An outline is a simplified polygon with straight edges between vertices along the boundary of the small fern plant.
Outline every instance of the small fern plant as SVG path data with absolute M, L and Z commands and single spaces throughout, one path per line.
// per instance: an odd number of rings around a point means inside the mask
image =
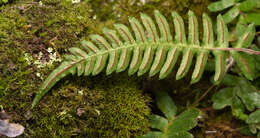
M 194 83 L 200 80 L 206 64 L 208 57 L 211 51 L 215 56 L 215 74 L 214 78 L 215 82 L 219 82 L 224 76 L 226 66 L 227 50 L 232 55 L 247 78 L 252 79 L 253 77 L 250 71 L 249 65 L 241 58 L 239 51 L 243 51 L 248 53 L 259 54 L 259 52 L 244 48 L 249 45 L 253 39 L 255 34 L 255 29 L 253 24 L 250 24 L 238 41 L 235 47 L 229 48 L 228 38 L 229 38 L 227 26 L 225 24 L 221 15 L 217 16 L 216 34 L 217 32 L 217 40 L 215 43 L 212 23 L 211 19 L 205 14 L 203 14 L 203 39 L 201 44 L 199 38 L 198 22 L 196 17 L 192 11 L 189 11 L 189 30 L 188 36 L 187 40 L 183 20 L 179 14 L 173 11 L 172 14 L 175 30 L 175 38 L 172 37 L 168 21 L 166 19 L 157 9 L 154 13 L 155 15 L 156 25 L 149 16 L 145 14 L 141 14 L 142 25 L 136 18 L 130 17 L 129 20 L 131 27 L 135 35 L 134 38 L 128 27 L 122 24 L 116 24 L 114 25 L 117 31 L 105 28 L 103 30 L 104 35 L 107 39 L 99 35 L 89 35 L 92 41 L 82 41 L 82 49 L 75 47 L 68 49 L 72 54 L 65 55 L 65 59 L 46 79 L 41 86 L 32 104 L 32 108 L 36 105 L 43 96 L 62 78 L 69 74 L 85 75 L 86 76 L 99 74 L 106 66 L 106 74 L 108 75 L 114 72 L 121 72 L 129 68 L 128 72 L 130 76 L 136 73 L 140 76 L 148 72 L 150 77 L 159 73 L 159 78 L 162 79 L 171 73 L 176 62 L 181 53 L 183 57 L 175 79 L 179 80 L 184 77 L 189 70 L 194 56 L 196 55 L 197 59 L 192 77 L 191 83 Z M 156 32 L 158 26 L 160 33 Z
M 193 135 L 187 131 L 189 131 L 197 125 L 197 119 L 199 115 L 200 110 L 199 110 L 195 108 L 188 109 L 183 112 L 177 116 L 176 117 L 177 112 L 177 108 L 170 96 L 167 93 L 163 92 L 157 92 L 156 95 L 156 101 L 158 108 L 162 111 L 165 116 L 165 117 L 157 115 L 152 115 L 148 118 L 150 118 L 150 124 L 151 128 L 155 129 L 155 131 L 148 132 L 148 133 L 142 136 L 136 137 L 139 138 L 193 138 Z
M 223 18 L 226 23 L 229 23 L 238 17 L 241 19 L 245 20 L 247 22 L 251 23 L 255 23 L 256 25 L 260 25 L 260 9 L 259 11 L 260 5 L 260 1 L 258 0 L 219 0 L 219 1 L 211 3 L 208 7 L 208 9 L 212 12 L 219 12 L 228 9 L 228 10 L 225 14 L 224 12 Z

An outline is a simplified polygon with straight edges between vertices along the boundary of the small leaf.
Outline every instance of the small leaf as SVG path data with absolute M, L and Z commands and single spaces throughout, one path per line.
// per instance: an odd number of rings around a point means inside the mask
M 107 29 L 109 28 L 105 28 L 104 27 L 103 32 L 108 39 L 109 39 L 112 44 L 112 47 L 115 48 L 120 47 L 122 45 L 122 41 L 119 39 L 118 35 L 117 35 L 115 30 Z
M 176 34 L 175 35 L 175 40 L 177 43 L 186 44 L 186 39 L 185 32 L 184 23 L 182 18 L 178 13 L 174 12 L 172 12 L 172 14 L 175 30 Z
M 236 96 L 235 96 L 232 103 L 231 107 L 232 111 L 232 114 L 236 117 L 242 120 L 246 120 L 247 119 L 247 115 L 243 112 L 245 112 L 245 108 L 243 104 L 240 99 Z
M 84 76 L 86 76 L 90 75 L 93 71 L 95 64 L 96 58 L 95 57 L 91 57 L 87 62 L 86 64 Z
M 172 41 L 172 38 L 169 25 L 165 17 L 157 10 L 155 10 L 154 15 L 155 13 L 155 18 L 159 28 L 160 32 L 160 36 L 162 40 L 163 41 L 168 41 L 166 42 L 171 41 Z
M 225 22 L 226 23 L 230 23 L 232 21 L 239 15 L 240 11 L 238 7 L 235 6 L 232 8 L 227 12 L 223 15 L 223 19 Z
M 190 11 L 188 12 L 189 20 L 189 32 L 188 39 L 188 43 L 192 45 L 190 46 L 196 45 L 200 45 L 199 38 L 198 23 L 197 17 L 195 16 L 194 12 Z
M 96 61 L 92 74 L 94 76 L 98 74 L 105 68 L 106 62 L 108 58 L 108 54 L 103 54 L 105 55 L 98 56 L 96 59 Z
M 137 42 L 145 42 L 146 40 L 145 33 L 143 28 L 139 21 L 135 18 L 131 17 L 130 16 L 129 21 L 130 23 L 135 35 L 136 41 Z
M 168 120 L 163 117 L 156 115 L 151 115 L 149 118 L 149 120 L 151 128 L 160 129 L 158 130 L 164 131 L 165 127 L 167 127 L 168 123 Z
M 209 5 L 208 8 L 211 12 L 214 12 L 223 10 L 234 5 L 235 4 L 234 0 L 222 0 L 220 1 L 214 2 Z
M 245 53 L 242 53 L 234 52 L 232 50 L 231 55 L 233 57 L 237 64 L 240 69 L 244 75 L 247 79 L 252 80 L 256 77 L 256 64 L 255 60 L 253 56 Z
M 213 108 L 216 109 L 222 109 L 226 107 L 226 106 L 230 106 L 232 103 L 232 101 L 235 95 L 234 90 L 234 88 L 225 88 L 223 89 L 222 89 L 218 92 L 214 94 L 212 98 L 213 104 Z
M 234 75 L 226 74 L 226 75 L 223 79 L 221 83 L 228 86 L 234 86 L 238 85 L 239 81 L 239 80 L 242 78 Z
M 158 73 L 161 69 L 163 65 L 165 62 L 167 52 L 165 47 L 162 47 L 158 48 L 158 49 L 156 53 L 155 52 L 155 57 L 150 70 L 149 76 L 151 77 Z
M 156 95 L 156 102 L 158 107 L 164 114 L 169 120 L 173 119 L 176 114 L 177 110 L 177 108 L 170 96 L 165 92 L 157 92 Z
M 152 64 L 154 57 L 155 50 L 154 50 L 155 48 L 151 46 L 147 46 L 144 53 L 143 59 L 139 68 L 138 75 L 139 76 L 140 76 L 147 72 L 150 68 Z
M 217 42 L 216 47 L 225 48 L 229 47 L 228 46 L 228 42 L 229 36 L 227 27 L 221 15 L 218 15 L 217 20 Z M 217 51 L 213 52 L 216 58 L 215 63 L 215 74 L 214 79 L 215 83 L 219 83 L 220 81 L 223 77 L 225 72 L 226 66 L 226 53 L 223 51 Z
M 145 28 L 148 33 L 148 40 L 153 42 L 157 42 L 159 39 L 157 32 L 156 27 L 153 21 L 149 16 L 145 14 L 141 14 L 141 18 L 144 26 Z
M 177 118 L 177 119 L 173 121 L 173 122 L 169 127 L 167 133 L 167 135 L 171 135 L 175 133 L 178 133 L 183 131 L 187 131 L 193 128 L 197 125 L 197 120 L 191 119 L 183 119 L 181 120 Z
M 259 2 L 259 0 L 247 0 L 243 1 L 243 2 L 239 4 L 239 9 L 244 12 L 247 12 L 252 10 L 253 8 L 258 6 Z
M 104 51 L 110 49 L 111 49 L 111 45 L 104 39 L 105 38 L 99 35 L 90 35 L 90 37 L 92 40 L 92 41 L 96 42 L 96 43 L 100 48 L 100 49 Z
M 142 62 L 143 58 L 144 49 L 140 47 L 135 47 L 133 51 L 133 55 L 132 60 L 130 64 L 130 66 L 128 72 L 129 75 L 132 75 L 137 72 Z
M 129 44 L 133 44 L 135 41 L 132 35 L 127 26 L 126 26 L 122 24 L 116 24 L 114 25 L 117 30 L 122 38 L 123 38 L 125 42 Z
M 177 119 L 181 119 L 179 120 L 186 119 L 197 119 L 197 118 L 199 115 L 200 110 L 199 110 L 195 108 L 190 108 L 192 109 L 188 109 L 183 112 L 179 115 L 178 115 Z
M 197 125 L 197 118 L 199 114 L 199 110 L 197 109 L 189 109 L 187 110 L 182 113 L 174 120 L 173 121 L 171 124 L 169 122 L 169 126 L 167 134 L 170 135 L 174 133 L 178 133 L 183 131 L 187 131 L 193 128 Z
M 250 23 L 254 23 L 256 25 L 260 25 L 260 14 L 258 13 L 247 13 L 245 14 L 246 16 L 246 20 Z
M 256 134 L 258 129 L 259 131 L 260 129 L 260 123 L 251 123 L 253 124 L 249 124 L 249 128 L 252 133 Z
M 176 79 L 177 80 L 178 80 L 184 77 L 188 72 L 191 65 L 194 54 L 194 50 L 190 49 L 186 49 L 184 50 L 183 51 L 183 56 L 180 67 L 179 68 L 177 72 Z
M 132 49 L 128 48 L 124 48 L 121 52 L 120 58 L 117 66 L 117 72 L 121 72 L 125 70 L 125 68 L 126 70 L 129 64 L 130 60 L 130 59 L 132 55 Z
M 245 27 L 245 29 L 242 29 L 243 33 L 239 34 L 240 36 L 238 39 L 238 40 L 235 47 L 238 48 L 244 48 L 249 47 L 253 40 L 255 35 L 255 29 L 254 24 L 250 24 L 249 26 Z
M 250 114 L 247 120 L 247 123 L 250 124 L 256 123 L 260 123 L 260 110 L 258 110 Z
M 117 51 L 113 51 L 109 53 L 109 59 L 107 67 L 106 74 L 108 75 L 114 72 L 117 68 L 116 64 L 117 65 L 118 64 L 119 52 Z
M 254 93 L 249 93 L 249 97 L 251 98 L 248 98 L 252 100 L 254 105 L 255 105 L 256 108 L 260 108 L 260 92 L 252 92 Z
M 235 35 L 234 33 L 235 39 L 240 40 L 237 38 L 240 38 L 243 33 L 244 35 L 244 33 L 248 28 L 246 24 L 248 22 L 246 22 L 244 17 L 240 16 L 239 17 L 238 22 L 237 22 L 235 30 Z
M 170 48 L 170 50 L 168 52 L 166 60 L 160 72 L 159 80 L 160 79 L 162 79 L 169 75 L 171 73 L 174 66 L 175 65 L 180 54 L 180 50 L 176 47 L 174 48 Z
M 91 42 L 89 41 L 82 41 L 81 44 L 84 49 L 87 50 L 90 55 L 95 54 L 100 50 Z
M 198 82 L 201 78 L 203 73 L 206 66 L 209 53 L 208 51 L 201 51 L 199 52 L 198 53 L 198 54 L 195 66 L 194 71 L 192 75 L 192 80 L 191 82 L 192 84 Z
M 244 91 L 240 89 L 237 87 L 235 88 L 237 89 L 235 89 L 237 93 L 237 94 L 242 100 L 245 105 L 249 111 L 253 111 L 255 108 L 254 104 L 254 100 L 250 98 L 253 98 L 249 96 L 251 95 L 248 94 L 248 91 Z

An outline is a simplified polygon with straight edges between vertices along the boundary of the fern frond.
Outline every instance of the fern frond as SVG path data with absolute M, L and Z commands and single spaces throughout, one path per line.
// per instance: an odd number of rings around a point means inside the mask
M 192 11 L 188 12 L 189 20 L 188 38 L 186 40 L 186 35 L 183 20 L 179 14 L 175 12 L 172 12 L 173 21 L 176 34 L 173 39 L 168 22 L 164 16 L 157 10 L 154 13 L 156 22 L 153 21 L 152 18 L 145 14 L 141 14 L 142 25 L 135 17 L 130 17 L 129 20 L 133 33 L 133 35 L 128 27 L 122 24 L 115 24 L 114 26 L 116 30 L 112 30 L 107 28 L 103 29 L 104 36 L 96 35 L 90 35 L 91 41 L 81 41 L 82 49 L 76 47 L 69 49 L 71 54 L 65 56 L 65 59 L 62 64 L 51 73 L 41 86 L 33 102 L 32 107 L 34 107 L 42 97 L 48 91 L 62 78 L 69 74 L 75 74 L 88 76 L 91 75 L 97 75 L 106 68 L 106 74 L 108 75 L 114 72 L 121 72 L 129 68 L 128 72 L 130 76 L 136 73 L 139 76 L 149 72 L 149 77 L 158 74 L 160 79 L 167 77 L 172 70 L 178 58 L 182 54 L 182 58 L 180 66 L 177 72 L 176 79 L 180 79 L 184 77 L 190 69 L 194 55 L 196 57 L 196 61 L 194 71 L 192 75 L 191 84 L 199 81 L 203 73 L 210 52 L 213 52 L 216 64 L 214 80 L 218 82 L 223 78 L 226 66 L 227 51 L 231 53 L 231 54 L 238 63 L 238 65 L 244 73 L 246 77 L 251 78 L 247 63 L 242 60 L 239 51 L 246 46 L 250 44 L 253 39 L 255 31 L 253 25 L 250 25 L 245 33 L 237 43 L 236 48 L 229 48 L 228 39 L 228 29 L 220 14 L 217 18 L 217 33 L 217 42 L 214 41 L 212 22 L 210 18 L 205 14 L 203 14 L 203 40 L 201 44 L 199 40 L 198 20 Z

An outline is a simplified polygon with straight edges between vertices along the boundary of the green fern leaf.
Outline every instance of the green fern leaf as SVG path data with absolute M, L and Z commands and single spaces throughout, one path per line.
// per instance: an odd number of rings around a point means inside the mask
M 124 71 L 128 68 L 128 74 L 132 75 L 136 73 L 140 76 L 148 72 L 150 77 L 159 74 L 159 78 L 162 79 L 168 76 L 172 71 L 176 62 L 182 52 L 182 60 L 176 76 L 177 80 L 185 77 L 191 66 L 194 56 L 196 56 L 196 61 L 194 70 L 192 75 L 191 84 L 199 81 L 203 73 L 210 51 L 214 54 L 216 63 L 214 80 L 217 82 L 221 81 L 225 73 L 227 53 L 229 51 L 247 78 L 252 78 L 252 72 L 248 71 L 248 63 L 241 60 L 244 57 L 237 51 L 244 51 L 250 53 L 250 49 L 245 49 L 252 41 L 255 33 L 254 29 L 254 25 L 250 25 L 238 41 L 236 47 L 232 48 L 229 48 L 228 39 L 228 32 L 227 27 L 220 14 L 217 18 L 217 40 L 215 43 L 214 40 L 212 22 L 210 18 L 205 14 L 203 14 L 203 40 L 200 45 L 199 38 L 198 22 L 196 17 L 192 11 L 188 12 L 189 20 L 188 38 L 186 39 L 185 29 L 183 20 L 179 14 L 175 12 L 172 12 L 173 21 L 175 30 L 174 40 L 171 33 L 168 21 L 166 19 L 157 9 L 154 13 L 156 22 L 153 22 L 152 18 L 145 14 L 141 14 L 142 25 L 136 18 L 129 17 L 129 21 L 133 35 L 128 27 L 122 24 L 115 24 L 114 26 L 116 30 L 112 30 L 107 28 L 103 29 L 104 36 L 94 34 L 89 36 L 92 41 L 81 41 L 82 49 L 76 47 L 69 49 L 71 54 L 65 55 L 65 59 L 62 64 L 51 73 L 43 83 L 33 102 L 32 107 L 34 107 L 42 97 L 44 95 L 61 79 L 67 75 L 77 73 L 79 77 L 84 74 L 85 76 L 96 75 L 103 71 L 106 67 L 106 74 L 108 75 L 114 72 L 120 72 Z
M 165 92 L 157 92 L 156 95 L 156 102 L 158 107 L 163 113 L 165 117 L 157 115 L 151 115 L 150 118 L 150 124 L 151 128 L 153 128 L 161 131 L 162 132 L 157 131 L 153 131 L 148 133 L 143 136 L 139 137 L 142 138 L 152 137 L 159 138 L 192 138 L 193 136 L 188 131 L 195 127 L 197 124 L 197 119 L 199 115 L 199 110 L 194 108 L 188 109 L 181 113 L 180 115 L 176 116 L 177 110 L 177 108 L 170 96 Z
M 199 44 L 198 35 L 198 23 L 197 19 L 194 14 L 193 12 L 189 11 L 188 16 L 189 14 L 189 28 L 188 43 L 187 47 L 189 47 L 183 50 L 183 58 L 180 66 L 177 73 L 176 80 L 178 80 L 184 77 L 187 73 L 189 69 L 192 62 L 193 57 L 195 53 L 195 49 L 190 48 L 196 46 L 200 45 Z
M 223 19 L 222 16 L 219 15 L 217 18 L 217 42 L 216 47 L 223 48 L 227 48 L 228 46 L 228 38 L 229 38 L 228 34 L 228 30 L 226 25 L 225 24 Z M 215 65 L 215 72 L 214 81 L 216 82 L 220 82 L 221 78 L 223 78 L 225 72 L 226 66 L 226 52 L 222 51 L 213 51 L 214 54 L 216 58 Z
M 196 62 L 194 71 L 192 75 L 192 79 L 191 83 L 195 83 L 199 81 L 205 68 L 207 61 L 209 53 L 209 51 L 205 50 L 200 50 L 202 51 L 198 51 L 198 54 Z M 214 46 L 214 38 L 213 33 L 212 22 L 210 18 L 209 18 L 207 14 L 203 14 L 203 36 L 204 34 L 203 38 L 202 47 L 207 47 L 209 48 Z

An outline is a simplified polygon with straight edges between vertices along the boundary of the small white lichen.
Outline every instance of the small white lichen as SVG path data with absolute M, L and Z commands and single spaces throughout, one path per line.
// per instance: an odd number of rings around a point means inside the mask
M 40 78 L 41 76 L 41 74 L 37 72 L 36 75 L 36 76 Z
M 39 52 L 38 55 L 37 60 L 35 60 L 33 64 L 37 66 L 37 68 L 42 68 L 44 67 L 53 65 L 54 62 L 61 62 L 61 58 L 58 58 L 56 53 L 55 51 L 54 53 L 52 48 L 48 48 L 47 51 L 49 54 L 49 59 L 50 57 L 49 61 L 43 61 L 41 60 L 43 55 L 42 52 Z
M 30 64 L 31 66 L 33 58 L 32 57 L 30 54 L 26 53 L 24 54 L 24 58 L 27 62 L 29 66 Z
M 145 5 L 146 1 L 147 0 L 140 0 L 143 5 Z
M 41 73 L 37 72 L 36 75 L 38 77 L 42 80 L 43 80 L 43 76 L 42 78 Z
M 94 110 L 96 111 L 98 115 L 100 115 L 100 111 L 96 109 Z
M 54 52 L 54 50 L 52 48 L 48 48 L 47 50 L 49 58 L 49 60 L 48 61 L 44 60 L 42 60 L 43 54 L 42 52 L 39 52 L 35 58 L 37 59 L 33 59 L 33 58 L 29 53 L 25 53 L 24 56 L 24 58 L 28 64 L 29 65 L 34 65 L 38 68 L 50 67 L 52 66 L 54 62 L 60 62 L 62 61 L 61 58 L 58 57 L 56 52 Z M 38 72 L 36 72 L 36 76 L 42 79 L 43 79 L 40 73 Z
M 42 6 L 43 6 L 43 5 L 42 1 L 39 1 L 39 5 Z
M 79 0 L 72 0 L 72 2 L 73 4 L 78 3 L 81 1 Z
M 94 21 L 97 17 L 95 14 L 93 17 Z
M 79 90 L 78 93 L 79 95 L 83 95 L 83 90 Z

